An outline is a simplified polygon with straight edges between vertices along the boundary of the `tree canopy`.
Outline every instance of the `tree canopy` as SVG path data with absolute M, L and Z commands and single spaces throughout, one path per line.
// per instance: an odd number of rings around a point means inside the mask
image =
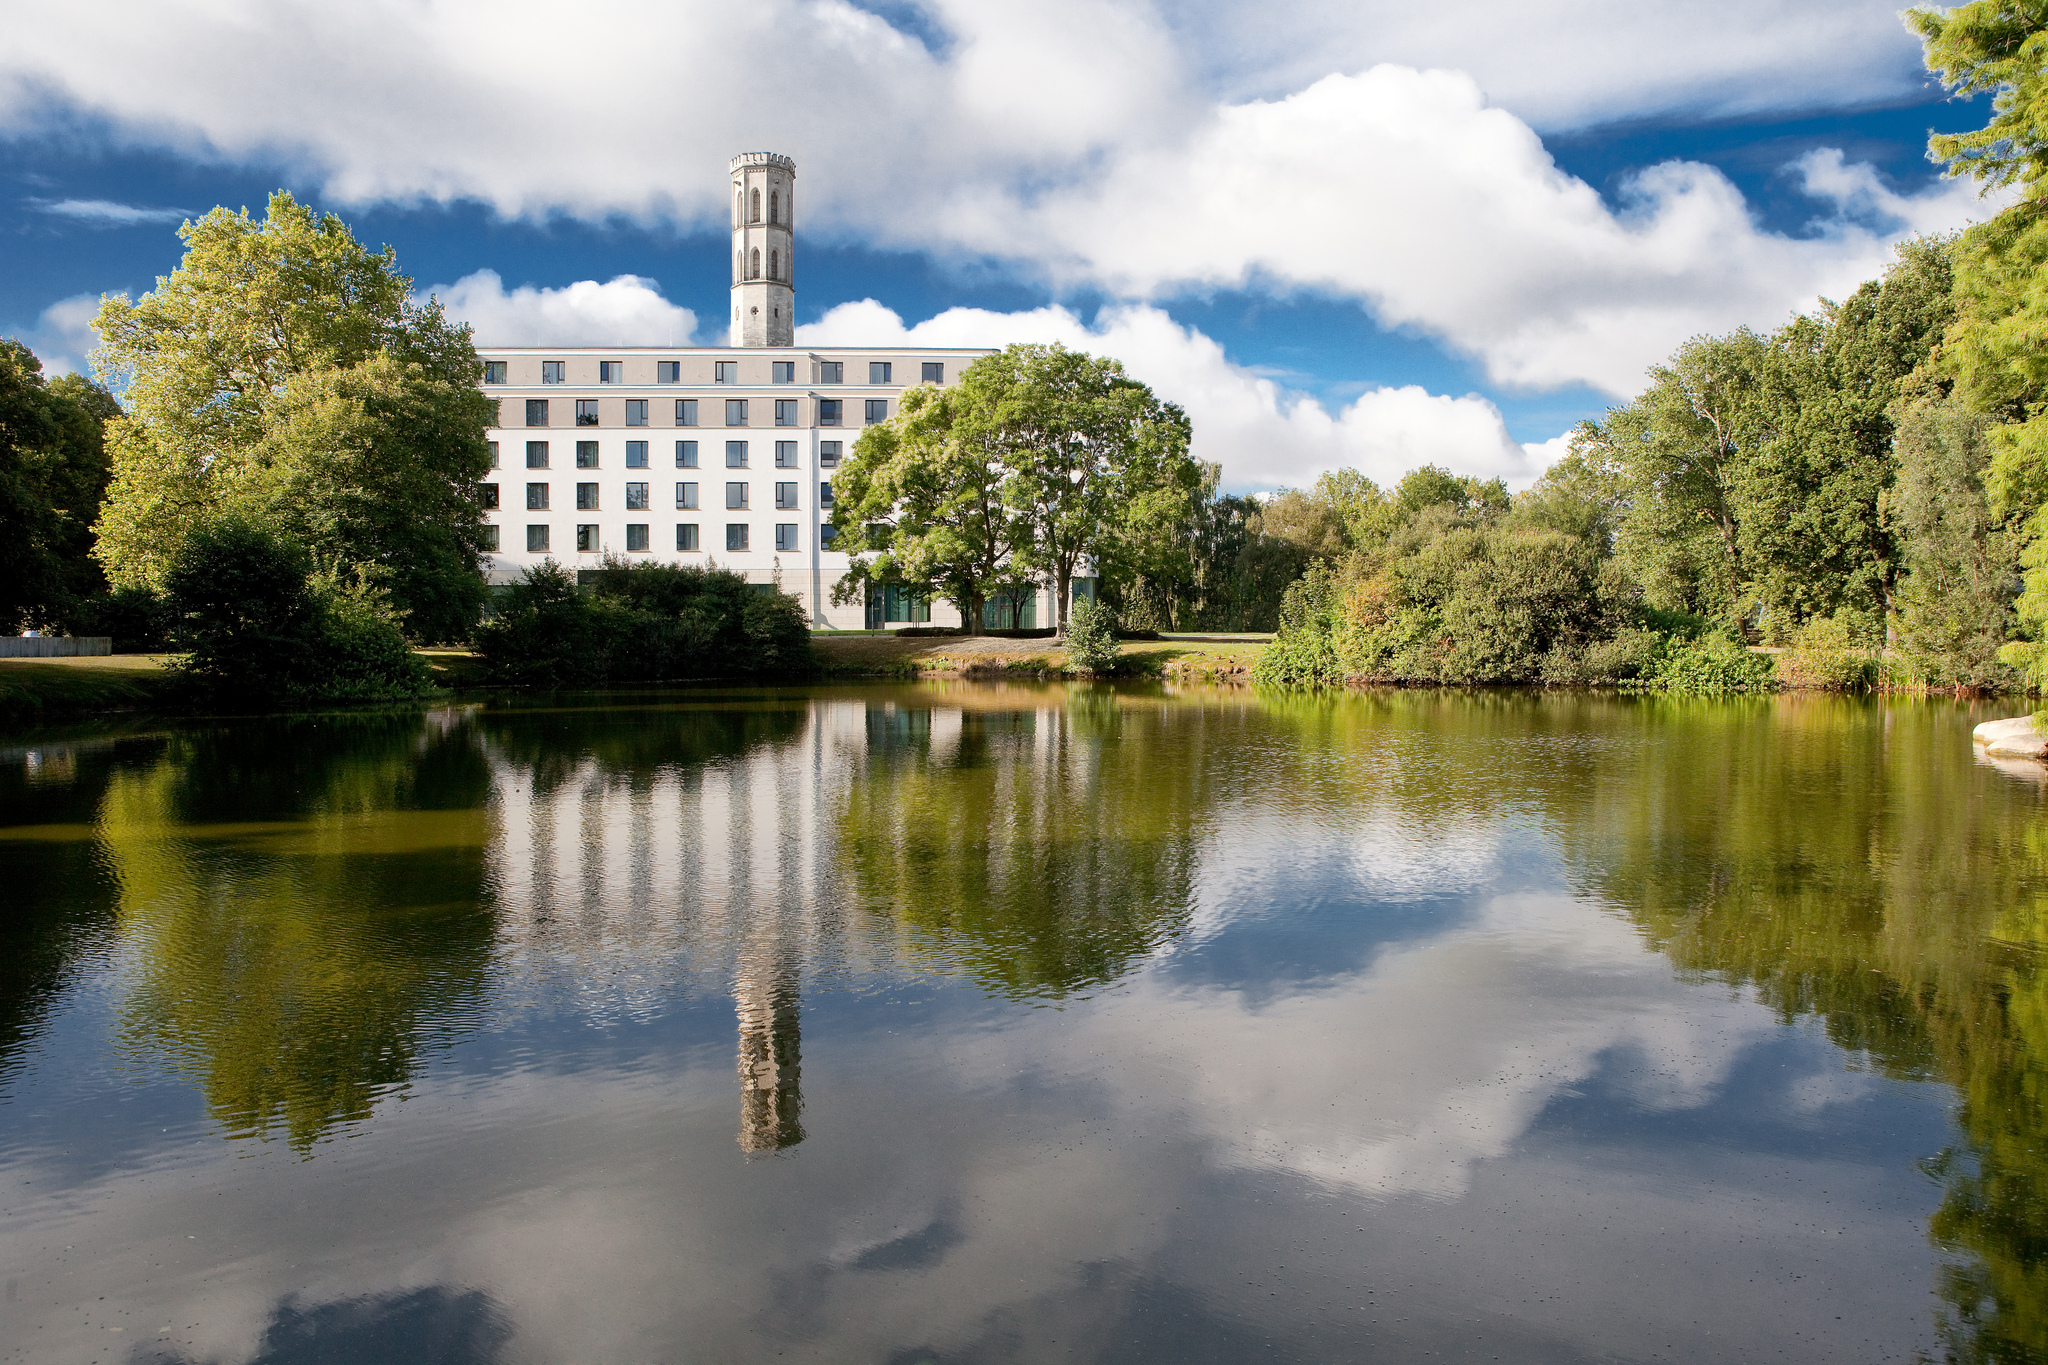
M 897 416 L 865 431 L 834 481 L 836 535 L 857 557 L 835 590 L 835 601 L 850 601 L 874 581 L 899 582 L 954 602 L 971 629 L 981 624 L 984 604 L 995 594 L 1031 581 L 1051 585 L 1063 628 L 1077 568 L 1091 560 L 1102 571 L 1157 560 L 1178 532 L 1205 474 L 1187 453 L 1191 432 L 1185 414 L 1124 373 L 1119 362 L 1053 346 L 1019 344 L 973 362 L 952 389 L 920 388 L 906 392 Z
M 46 382 L 39 359 L 19 341 L 0 338 L 0 631 L 69 626 L 90 597 L 104 589 L 104 581 L 91 555 L 91 528 L 108 480 L 108 463 L 102 439 L 102 423 L 121 411 L 111 394 L 80 376 L 68 375 Z
M 213 519 L 232 514 L 276 530 L 328 565 L 360 567 L 386 584 L 414 635 L 435 640 L 466 635 L 482 602 L 480 480 L 489 468 L 490 401 L 476 388 L 480 370 L 467 327 L 450 324 L 437 301 L 416 302 L 391 250 L 370 251 L 333 215 L 321 216 L 279 191 L 262 219 L 221 207 L 179 229 L 187 248 L 180 267 L 139 300 L 109 295 L 94 322 L 103 341 L 93 360 L 102 378 L 125 389 L 129 413 L 107 424 L 114 474 L 99 529 L 98 555 L 114 583 L 159 586 L 185 537 Z

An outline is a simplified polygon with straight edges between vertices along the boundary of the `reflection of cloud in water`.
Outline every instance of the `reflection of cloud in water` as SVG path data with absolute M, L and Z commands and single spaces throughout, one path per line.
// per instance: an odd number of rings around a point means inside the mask
M 1180 1120 L 1209 1135 L 1225 1163 L 1282 1167 L 1333 1185 L 1380 1195 L 1411 1193 L 1453 1198 L 1468 1188 L 1474 1163 L 1506 1153 L 1553 1097 L 1596 1073 L 1604 1055 L 1627 1049 L 1642 1061 L 1628 1079 L 1629 1098 L 1646 1109 L 1690 1108 L 1707 1102 L 1742 1050 L 1780 1029 L 1768 1009 L 1744 999 L 1714 998 L 1673 978 L 1668 960 L 1646 949 L 1632 926 L 1591 904 L 1556 896 L 1513 896 L 1483 901 L 1468 921 L 1428 939 L 1388 946 L 1364 971 L 1262 1004 L 1233 989 L 1183 987 L 1151 974 L 1081 1027 L 1066 1049 L 1122 1056 L 1124 1070 L 1147 1073 L 1120 1092 L 1178 1098 Z M 1023 1065 L 1015 1057 L 973 1063 L 974 1067 Z

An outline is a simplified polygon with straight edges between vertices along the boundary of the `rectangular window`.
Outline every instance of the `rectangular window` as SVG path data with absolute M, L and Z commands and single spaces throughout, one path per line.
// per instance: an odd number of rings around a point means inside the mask
M 798 468 L 797 441 L 776 441 L 775 446 L 775 466 L 779 468 Z
M 798 551 L 798 526 L 794 524 L 776 524 L 776 551 L 783 553 Z
M 871 399 L 866 401 L 866 422 L 871 425 L 886 422 L 888 418 L 888 399 Z
M 680 552 L 694 552 L 699 550 L 699 528 L 697 524 L 678 524 L 676 528 L 676 549 Z
M 579 426 L 593 426 L 599 424 L 599 399 L 576 399 L 575 404 L 575 424 Z
M 546 553 L 550 550 L 549 529 L 546 525 L 528 525 L 526 529 L 526 548 L 528 553 Z
M 600 529 L 597 524 L 578 524 L 576 528 L 576 547 L 578 553 L 599 553 L 601 548 Z
M 843 382 L 844 363 L 836 361 L 822 361 L 819 365 L 820 376 L 819 382 L 825 384 L 838 384 Z
M 841 441 L 824 441 L 820 443 L 820 464 L 824 467 L 835 467 L 840 462 L 843 447 Z
M 504 399 L 495 399 L 490 401 L 490 411 L 491 415 L 488 426 L 494 429 L 502 428 L 504 424 L 502 417 L 502 407 Z
M 671 384 L 680 382 L 680 366 L 678 361 L 659 361 L 657 365 L 657 383 Z
M 725 453 L 726 457 L 725 463 L 727 468 L 749 468 L 748 453 L 748 443 L 744 441 L 727 441 Z
M 599 443 L 595 441 L 576 441 L 575 466 L 580 469 L 591 469 L 599 467 Z
M 678 482 L 675 486 L 675 505 L 678 509 L 693 510 L 699 508 L 699 485 L 695 482 Z
M 698 425 L 698 399 L 680 399 L 675 401 L 675 425 L 680 426 L 693 427 Z
M 944 384 L 944 367 L 943 362 L 928 362 L 922 362 L 922 383 Z
M 644 399 L 628 399 L 625 403 L 625 424 L 630 427 L 644 427 L 648 425 L 648 402 Z
M 549 400 L 541 399 L 528 399 L 525 403 L 525 424 L 529 427 L 545 427 L 549 425 Z
M 774 421 L 776 426 L 794 426 L 798 424 L 798 399 L 777 399 L 774 405 Z
M 698 468 L 698 442 L 693 440 L 676 441 L 675 456 L 676 468 Z
M 739 382 L 739 366 L 737 361 L 718 361 L 714 363 L 715 375 L 715 382 L 721 384 L 733 384 Z
M 743 552 L 749 550 L 749 527 L 745 524 L 728 524 L 726 528 L 726 548 L 728 552 Z
M 490 457 L 490 468 L 495 469 L 500 468 L 500 443 L 496 441 L 488 442 Z
M 528 483 L 526 487 L 526 506 L 528 510 L 549 510 L 549 483 Z
M 565 362 L 557 361 L 543 361 L 541 367 L 543 384 L 559 384 L 565 382 Z
M 626 548 L 628 552 L 646 552 L 649 548 L 649 526 L 644 524 L 629 524 L 626 528 Z
M 615 384 L 623 382 L 623 363 L 616 361 L 601 361 L 599 367 L 600 372 L 599 379 L 600 383 Z
M 829 523 L 819 526 L 820 549 L 830 548 L 837 539 L 837 528 Z
M 819 399 L 818 404 L 818 421 L 821 426 L 837 427 L 842 424 L 843 401 L 836 399 Z
M 728 482 L 725 487 L 725 507 L 729 510 L 744 510 L 749 509 L 748 484 L 744 482 Z
M 883 584 L 884 606 L 884 622 L 924 623 L 930 620 L 930 604 L 928 599 L 911 588 L 897 584 Z
M 794 482 L 778 482 L 775 486 L 775 505 L 777 510 L 798 510 L 798 485 Z
M 789 384 L 795 382 L 795 363 L 790 361 L 778 361 L 771 364 L 772 382 L 778 384 Z
M 576 510 L 599 510 L 599 485 L 595 483 L 577 483 L 576 488 Z
M 833 487 L 831 481 L 820 481 L 819 506 L 827 510 L 835 506 Z
M 730 426 L 748 426 L 748 399 L 728 399 L 725 403 L 725 425 Z
M 544 469 L 549 467 L 549 442 L 528 441 L 526 445 L 526 467 Z
M 480 506 L 485 509 L 497 509 L 500 505 L 500 497 L 499 486 L 495 483 L 480 484 L 481 501 Z
M 649 485 L 645 482 L 630 482 L 625 485 L 626 493 L 626 510 L 648 510 L 649 502 Z
M 480 549 L 487 552 L 497 552 L 500 547 L 500 528 L 495 525 L 488 525 L 480 528 Z
M 648 441 L 627 441 L 626 446 L 626 467 L 644 469 L 649 467 L 648 450 Z
M 892 362 L 870 362 L 870 384 L 890 384 L 892 380 Z
M 503 384 L 507 382 L 507 362 L 501 361 L 484 361 L 483 366 L 483 383 L 488 384 Z

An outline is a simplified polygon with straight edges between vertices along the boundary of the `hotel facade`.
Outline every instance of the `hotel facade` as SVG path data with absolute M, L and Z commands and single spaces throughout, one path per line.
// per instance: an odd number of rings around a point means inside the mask
M 794 345 L 793 233 L 795 165 L 787 156 L 752 152 L 732 159 L 732 345 L 728 347 L 481 347 L 484 391 L 498 409 L 490 437 L 494 468 L 485 486 L 487 579 L 498 585 L 551 558 L 575 571 L 598 568 L 607 556 L 724 567 L 763 587 L 797 595 L 819 630 L 960 624 L 953 606 L 878 584 L 864 601 L 835 607 L 831 594 L 851 559 L 832 545 L 833 476 L 864 428 L 895 417 L 904 390 L 923 384 L 949 385 L 986 350 L 915 348 L 805 348 Z M 986 625 L 1033 627 L 1052 622 L 1050 593 L 1044 589 L 1014 618 L 988 619 Z

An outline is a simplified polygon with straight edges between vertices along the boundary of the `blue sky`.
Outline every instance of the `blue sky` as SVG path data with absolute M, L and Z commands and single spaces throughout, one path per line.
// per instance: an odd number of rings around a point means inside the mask
M 1475 0 L 1454 23 L 1373 6 L 1299 3 L 1277 19 L 1246 4 L 1052 0 L 1021 15 L 955 0 L 853 6 L 838 0 L 771 0 L 736 18 L 719 5 L 623 3 L 568 22 L 547 6 L 252 6 L 239 15 L 174 2 L 69 16 L 9 4 L 0 16 L 20 38 L 0 58 L 0 331 L 28 338 L 56 369 L 83 363 L 91 301 L 102 291 L 143 291 L 178 261 L 177 218 L 221 204 L 258 206 L 278 186 L 338 212 L 476 325 L 482 344 L 721 342 L 727 280 L 722 169 L 733 151 L 781 150 L 799 158 L 799 341 L 852 345 L 907 339 L 966 345 L 1056 337 L 1116 355 L 1195 416 L 1198 448 L 1239 488 L 1272 488 L 1345 463 L 1385 479 L 1426 460 L 1523 484 L 1561 450 L 1560 435 L 1629 391 L 1640 371 L 1694 331 L 1769 326 L 1874 272 L 1899 236 L 1953 228 L 1988 209 L 1925 161 L 1926 131 L 1980 124 L 1982 107 L 1944 101 L 1918 69 L 1917 46 L 1892 9 L 1856 4 L 1632 8 L 1589 1 L 1533 8 Z M 714 66 L 635 55 L 641 42 L 653 53 L 733 52 Z

